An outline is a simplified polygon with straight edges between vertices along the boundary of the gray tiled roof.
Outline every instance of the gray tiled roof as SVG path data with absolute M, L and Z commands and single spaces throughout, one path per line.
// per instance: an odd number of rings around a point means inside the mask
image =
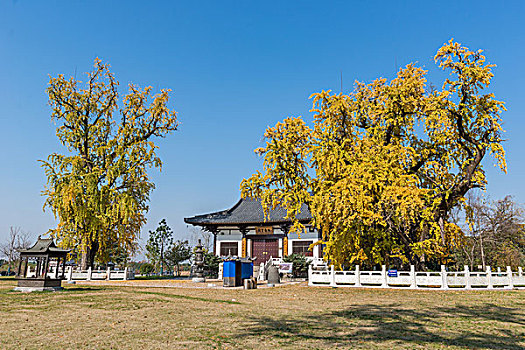
M 18 251 L 21 253 L 30 253 L 28 254 L 35 253 L 42 254 L 50 252 L 59 253 L 69 253 L 70 250 L 64 249 L 59 248 L 54 244 L 53 239 L 43 239 L 39 237 L 36 243 L 31 247 L 27 249 L 22 249 Z
M 189 224 L 201 226 L 210 225 L 238 225 L 249 224 L 272 223 L 283 223 L 290 222 L 290 220 L 285 219 L 286 211 L 284 208 L 280 207 L 270 211 L 268 218 L 266 220 L 260 199 L 248 199 L 240 199 L 232 208 L 222 211 L 185 218 L 184 221 Z M 301 221 L 310 221 L 312 218 L 311 214 L 306 205 L 302 205 L 300 213 L 297 218 Z

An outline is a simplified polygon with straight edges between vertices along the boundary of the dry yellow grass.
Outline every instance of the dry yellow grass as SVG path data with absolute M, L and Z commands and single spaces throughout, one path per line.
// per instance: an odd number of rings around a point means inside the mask
M 429 291 L 309 288 L 303 285 L 288 286 L 269 289 L 246 290 L 232 289 L 129 287 L 120 283 L 69 286 L 62 292 L 20 294 L 11 291 L 15 281 L 0 281 L 0 343 L 2 349 L 250 349 L 292 348 L 297 349 L 354 348 L 449 349 L 525 349 L 525 293 L 521 291 Z

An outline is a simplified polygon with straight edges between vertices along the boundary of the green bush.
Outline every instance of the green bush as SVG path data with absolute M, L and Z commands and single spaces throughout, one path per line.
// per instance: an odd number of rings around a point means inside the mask
M 310 263 L 309 263 L 304 255 L 295 253 L 284 257 L 283 260 L 285 262 L 289 262 L 293 263 L 292 270 L 292 276 L 295 278 L 306 278 L 308 275 L 308 268 Z
M 214 253 L 205 252 L 204 255 L 204 271 L 206 276 L 210 278 L 218 278 L 219 265 L 222 261 L 223 260 L 219 257 L 213 254 Z
M 142 275 L 149 275 L 153 273 L 155 268 L 154 269 L 154 265 L 150 263 L 144 263 L 140 266 L 139 270 L 139 273 Z

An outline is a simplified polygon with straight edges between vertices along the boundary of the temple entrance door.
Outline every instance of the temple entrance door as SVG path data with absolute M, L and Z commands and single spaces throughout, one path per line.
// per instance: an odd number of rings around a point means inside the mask
M 278 239 L 252 239 L 252 257 L 257 257 L 256 263 L 258 264 L 266 262 L 271 257 L 275 258 L 279 257 L 279 248 Z

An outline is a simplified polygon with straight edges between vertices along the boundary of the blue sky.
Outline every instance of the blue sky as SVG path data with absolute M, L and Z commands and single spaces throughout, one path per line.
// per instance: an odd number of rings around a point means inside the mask
M 52 213 L 42 211 L 45 176 L 37 160 L 62 149 L 57 142 L 45 91 L 49 75 L 66 74 L 81 78 L 97 57 L 110 64 L 123 88 L 130 82 L 143 86 L 173 89 L 171 106 L 180 113 L 181 129 L 159 143 L 164 166 L 161 172 L 151 171 L 157 186 L 151 197 L 150 210 L 142 238 L 165 217 L 178 238 L 187 238 L 189 231 L 183 221 L 184 217 L 227 208 L 239 199 L 239 182 L 261 166 L 261 161 L 252 151 L 261 145 L 265 128 L 288 116 L 310 116 L 310 94 L 325 89 L 339 90 L 342 70 L 344 90 L 350 90 L 354 79 L 368 81 L 380 76 L 391 78 L 398 67 L 414 61 L 429 70 L 429 79 L 439 85 L 443 76 L 431 60 L 436 50 L 451 37 L 473 49 L 483 48 L 490 62 L 497 64 L 491 90 L 507 104 L 508 112 L 504 113 L 508 174 L 504 175 L 487 162 L 490 196 L 497 199 L 511 193 L 520 202 L 525 202 L 523 154 L 525 150 L 524 126 L 525 30 L 522 20 L 525 14 L 525 1 L 463 1 L 438 2 L 278 1 L 253 2 L 249 1 L 23 1 L 0 1 L 0 204 L 0 241 L 7 235 L 10 226 L 18 226 L 36 236 L 55 226 Z

